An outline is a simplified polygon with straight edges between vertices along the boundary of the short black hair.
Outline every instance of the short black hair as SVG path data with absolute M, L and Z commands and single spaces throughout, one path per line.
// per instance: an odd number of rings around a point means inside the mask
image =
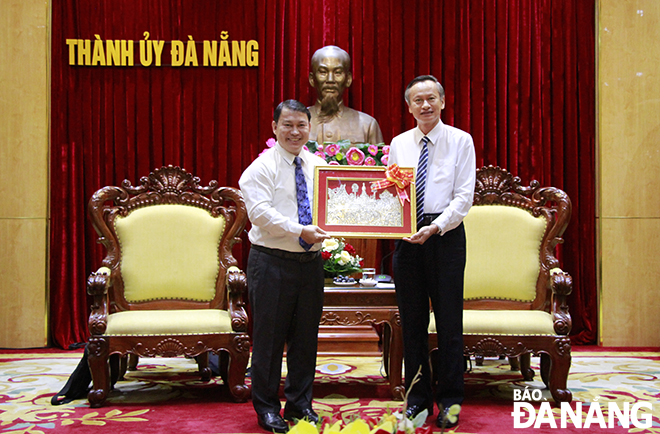
M 311 121 L 311 114 L 305 105 L 298 101 L 293 99 L 289 99 L 280 103 L 276 108 L 273 115 L 273 120 L 277 123 L 279 120 L 281 113 L 284 108 L 294 111 L 305 113 L 309 121 Z
M 422 75 L 413 79 L 407 86 L 404 93 L 404 97 L 406 102 L 410 103 L 409 98 L 410 90 L 415 84 L 426 81 L 430 81 L 436 83 L 440 97 L 444 97 L 445 95 L 444 89 L 437 79 L 432 75 Z

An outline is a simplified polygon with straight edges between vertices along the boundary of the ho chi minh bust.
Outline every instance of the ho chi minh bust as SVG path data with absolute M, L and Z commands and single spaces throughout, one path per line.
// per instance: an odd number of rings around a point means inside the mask
M 338 47 L 330 45 L 321 48 L 314 53 L 311 60 L 311 71 L 309 75 L 309 84 L 317 90 L 317 102 L 309 108 L 311 114 L 310 139 L 322 143 L 330 142 L 335 143 L 341 140 L 349 140 L 353 143 L 365 143 L 376 144 L 383 143 L 383 136 L 377 121 L 370 115 L 345 106 L 342 99 L 343 91 L 352 84 L 351 61 L 347 52 Z

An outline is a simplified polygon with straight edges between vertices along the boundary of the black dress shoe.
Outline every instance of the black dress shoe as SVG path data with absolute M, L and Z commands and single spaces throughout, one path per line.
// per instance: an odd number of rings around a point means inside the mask
M 454 415 L 455 419 L 453 422 L 449 420 L 449 408 L 447 408 L 442 411 L 439 414 L 436 421 L 436 426 L 443 429 L 452 428 L 458 425 L 459 421 L 459 414 Z
M 279 413 L 266 413 L 262 414 L 258 414 L 258 422 L 261 427 L 270 432 L 284 433 L 288 431 L 289 429 L 288 425 Z
M 409 419 L 413 419 L 423 411 L 428 409 L 428 416 L 431 416 L 433 413 L 433 408 L 432 406 L 422 405 L 418 405 L 414 404 L 416 405 L 411 405 L 407 407 L 405 416 Z
M 305 419 L 311 423 L 316 424 L 319 420 L 318 414 L 311 408 L 306 408 L 302 410 L 284 409 L 284 420 L 292 420 L 296 419 L 301 420 Z

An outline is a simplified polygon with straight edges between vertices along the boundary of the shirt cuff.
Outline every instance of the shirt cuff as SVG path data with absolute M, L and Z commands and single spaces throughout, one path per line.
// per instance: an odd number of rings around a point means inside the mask
M 301 236 L 304 227 L 305 226 L 301 224 L 296 222 L 294 223 L 292 223 L 291 228 L 292 233 L 297 234 L 297 236 Z
M 444 235 L 443 224 L 442 226 L 443 221 L 442 216 L 440 216 L 430 223 L 438 227 L 438 232 L 436 233 L 440 236 Z

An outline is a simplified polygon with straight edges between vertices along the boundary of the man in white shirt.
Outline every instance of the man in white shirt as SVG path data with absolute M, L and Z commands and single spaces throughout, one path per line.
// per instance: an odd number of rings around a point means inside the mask
M 410 237 L 396 242 L 393 265 L 398 303 L 401 316 L 404 340 L 405 379 L 407 390 L 421 365 L 422 371 L 420 381 L 414 385 L 408 396 L 407 416 L 413 417 L 427 408 L 432 415 L 434 400 L 444 410 L 438 415 L 437 423 L 440 428 L 450 405 L 462 403 L 464 395 L 463 373 L 464 369 L 462 327 L 463 287 L 466 252 L 466 240 L 462 221 L 472 205 L 476 174 L 476 161 L 473 140 L 468 133 L 444 124 L 439 117 L 445 106 L 444 90 L 435 77 L 428 75 L 415 78 L 406 88 L 405 97 L 410 112 L 418 122 L 416 127 L 394 138 L 391 144 L 389 163 L 404 167 L 415 167 L 418 214 L 418 232 Z M 433 370 L 438 376 L 435 398 L 432 394 L 431 376 L 428 358 L 428 335 L 429 315 L 419 313 L 428 312 L 429 299 L 433 308 L 438 334 L 438 358 Z M 444 427 L 456 426 L 457 421 Z
M 312 183 L 316 166 L 327 164 L 324 160 L 303 149 L 308 140 L 310 113 L 301 102 L 288 100 L 279 104 L 275 111 L 272 127 L 278 143 L 258 157 L 244 172 L 239 181 L 252 225 L 249 235 L 251 245 L 247 271 L 248 289 L 253 321 L 253 348 L 251 368 L 252 398 L 259 424 L 267 431 L 284 432 L 288 430 L 287 420 L 307 418 L 315 424 L 319 419 L 312 407 L 312 387 L 315 373 L 318 331 L 323 306 L 324 286 L 323 261 L 320 254 L 320 242 L 330 237 L 317 226 L 311 224 Z M 284 391 L 286 402 L 283 418 L 280 414 L 281 407 L 278 392 L 281 376 L 283 351 L 285 343 L 287 348 L 287 374 Z

